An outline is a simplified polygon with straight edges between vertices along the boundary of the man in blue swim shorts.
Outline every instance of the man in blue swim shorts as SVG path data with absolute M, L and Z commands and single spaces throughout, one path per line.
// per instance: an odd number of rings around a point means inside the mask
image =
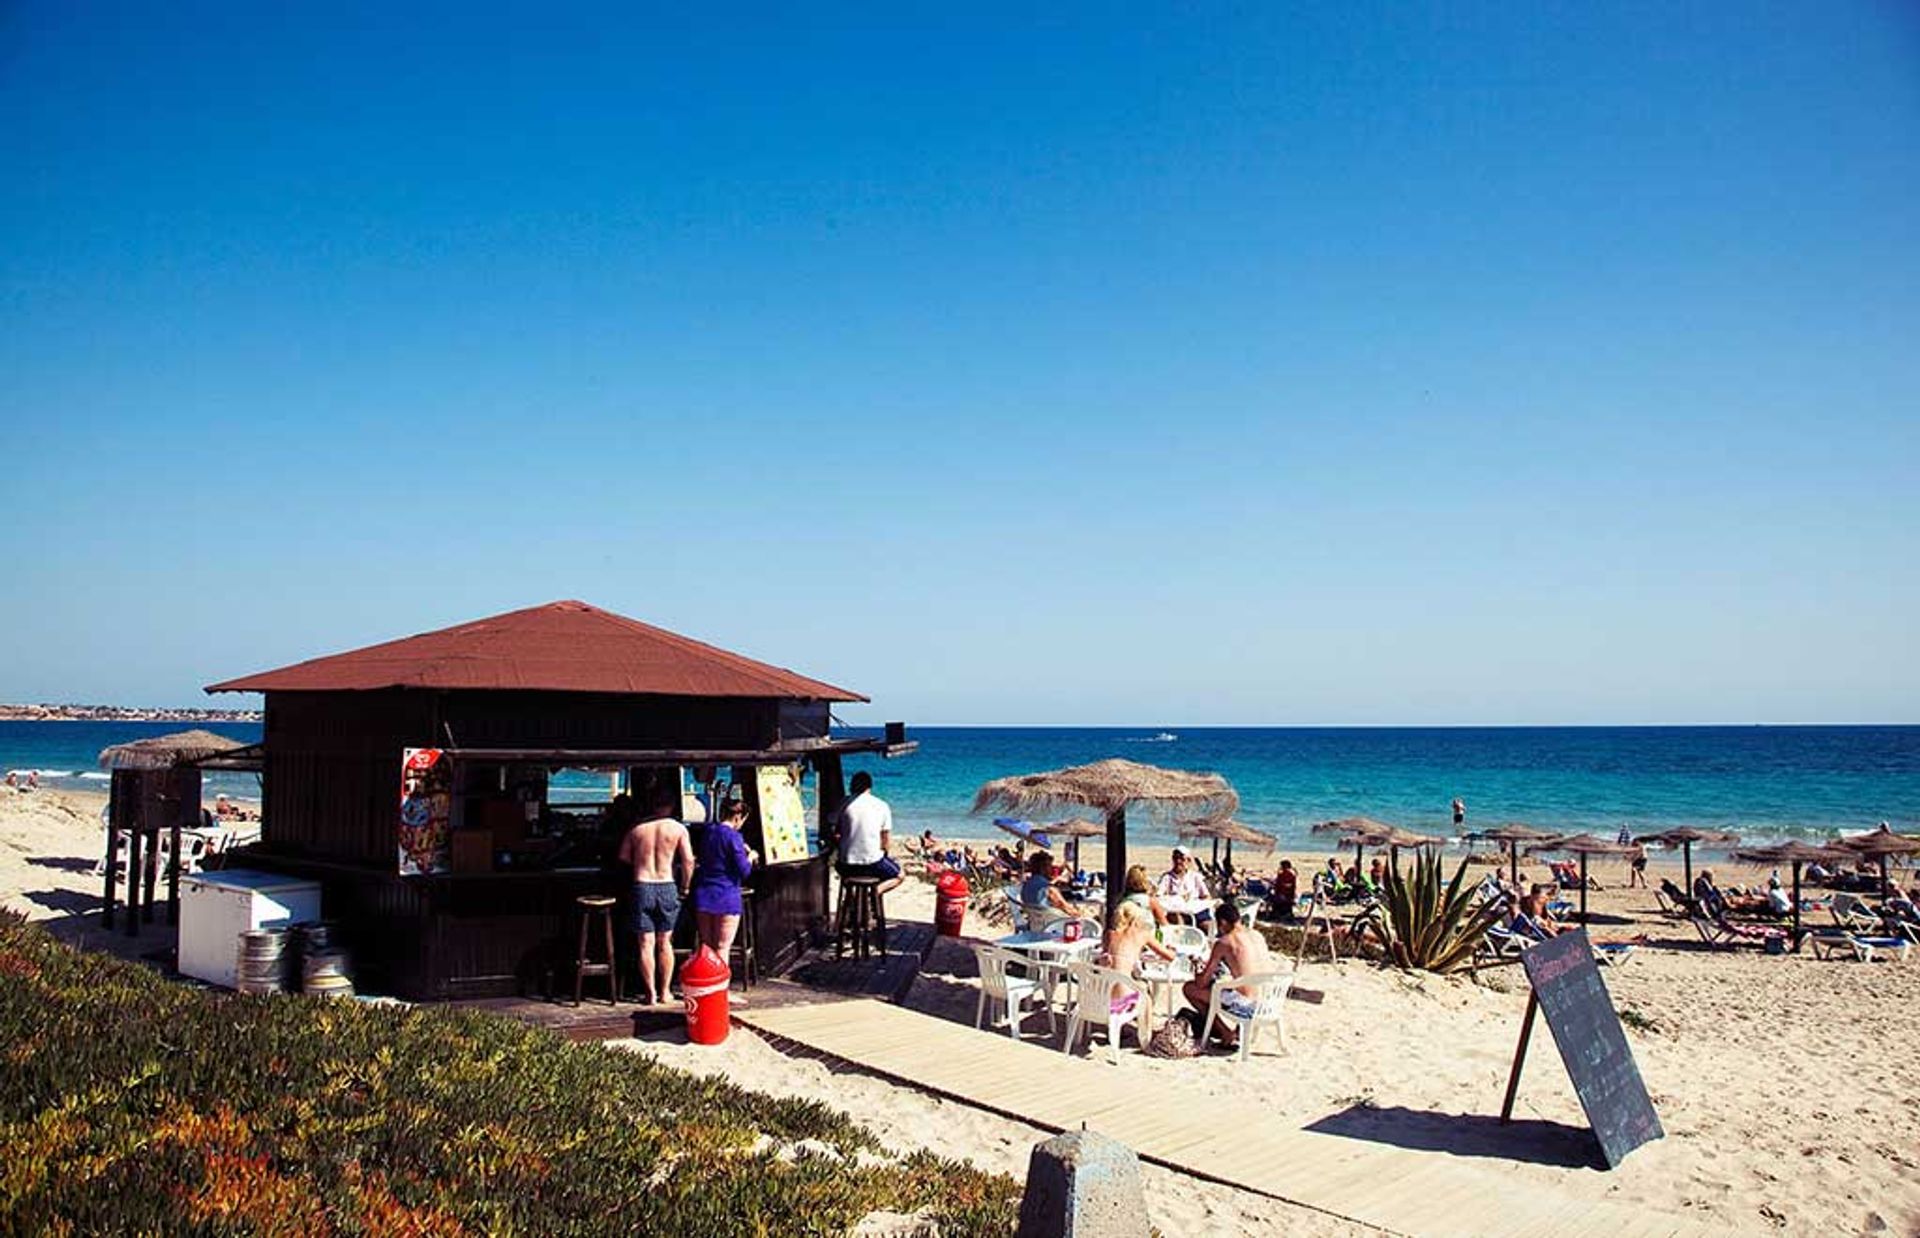
M 620 862 L 630 865 L 633 882 L 633 928 L 637 942 L 637 957 L 643 998 L 650 1005 L 668 1001 L 674 968 L 672 934 L 684 895 L 692 879 L 694 861 L 687 829 L 674 815 L 678 808 L 677 795 L 662 794 L 650 805 L 646 818 L 633 826 L 623 838 L 618 855 Z

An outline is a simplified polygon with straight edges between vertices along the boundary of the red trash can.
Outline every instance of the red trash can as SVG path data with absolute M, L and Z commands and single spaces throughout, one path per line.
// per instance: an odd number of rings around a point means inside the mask
M 961 936 L 970 893 L 968 882 L 962 874 L 949 870 L 941 875 L 936 882 L 937 894 L 936 917 L 938 935 L 957 938 Z
M 686 1013 L 688 1039 L 695 1044 L 715 1045 L 725 1041 L 729 1028 L 729 998 L 730 970 L 725 959 L 704 943 L 682 970 L 681 981 Z

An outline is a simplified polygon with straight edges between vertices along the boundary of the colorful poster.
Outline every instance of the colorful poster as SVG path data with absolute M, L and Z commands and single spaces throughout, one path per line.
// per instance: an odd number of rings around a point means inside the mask
M 403 754 L 403 773 L 399 811 L 398 842 L 398 871 L 400 875 L 421 875 L 447 872 L 450 868 L 450 823 L 452 799 L 451 760 L 438 748 L 406 748 Z
M 796 766 L 761 766 L 756 768 L 757 787 L 766 864 L 808 859 L 810 854 L 806 826 L 806 810 L 801 794 Z

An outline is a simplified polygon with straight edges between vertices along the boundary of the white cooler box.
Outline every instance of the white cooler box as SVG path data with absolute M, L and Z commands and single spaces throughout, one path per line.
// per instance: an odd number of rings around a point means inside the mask
M 180 915 L 177 967 L 182 974 L 230 989 L 236 985 L 239 934 L 250 929 L 285 927 L 296 923 L 321 919 L 321 886 L 315 881 L 250 870 L 224 870 L 181 877 Z

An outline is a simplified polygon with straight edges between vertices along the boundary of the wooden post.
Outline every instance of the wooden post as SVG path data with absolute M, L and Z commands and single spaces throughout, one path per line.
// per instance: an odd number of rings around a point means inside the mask
M 126 793 L 124 785 L 126 778 L 122 771 L 114 770 L 110 776 L 108 813 L 105 847 L 104 907 L 102 914 L 102 927 L 109 929 L 114 928 L 117 879 L 117 842 L 125 810 Z
M 1106 841 L 1106 922 L 1111 924 L 1113 914 L 1123 893 L 1128 866 L 1127 861 L 1125 808 L 1119 807 L 1108 811 L 1106 815 L 1107 836 Z
M 1588 854 L 1584 851 L 1580 852 L 1581 879 L 1580 918 L 1583 925 L 1588 924 L 1587 900 L 1588 878 Z
M 832 916 L 832 878 L 838 841 L 834 839 L 835 823 L 846 798 L 842 756 L 836 752 L 819 754 L 812 758 L 818 781 L 818 829 L 822 849 L 821 876 L 823 929 Z
M 141 847 L 142 823 L 135 818 L 140 809 L 137 805 L 129 815 L 127 827 L 128 849 L 128 861 L 125 934 L 130 937 L 138 935 L 139 916 L 138 911 L 142 854 Z
M 1518 1041 L 1500 1117 L 1502 1124 L 1510 1122 L 1531 1033 L 1538 1008 L 1538 998 L 1536 993 L 1530 991 L 1528 1003 Z

